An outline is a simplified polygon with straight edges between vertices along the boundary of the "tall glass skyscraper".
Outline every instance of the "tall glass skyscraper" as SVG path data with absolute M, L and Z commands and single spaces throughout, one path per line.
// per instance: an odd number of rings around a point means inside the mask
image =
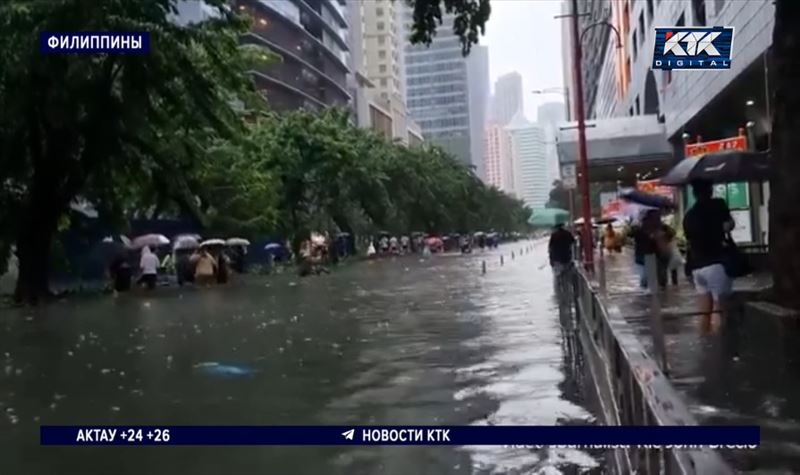
M 474 166 L 477 175 L 483 175 L 483 132 L 488 101 L 488 56 L 485 47 L 476 46 L 468 57 L 463 57 L 459 39 L 452 33 L 453 15 L 445 15 L 431 46 L 406 44 L 405 59 L 407 90 L 407 103 L 410 115 L 420 126 L 427 141 L 440 145 L 468 165 Z M 408 26 L 411 22 L 411 10 L 407 9 L 405 19 Z

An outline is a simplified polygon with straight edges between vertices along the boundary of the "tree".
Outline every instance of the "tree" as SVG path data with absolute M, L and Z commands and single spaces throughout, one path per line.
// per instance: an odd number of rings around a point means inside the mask
M 566 210 L 570 210 L 570 196 L 568 191 L 561 180 L 554 180 L 551 190 L 549 194 L 549 199 L 545 206 L 547 208 L 557 208 Z
M 175 158 L 164 154 L 163 142 L 168 138 L 184 137 L 183 145 L 190 147 L 189 135 L 169 135 L 177 117 L 185 130 L 209 131 L 222 136 L 231 135 L 239 123 L 230 105 L 231 91 L 245 90 L 250 83 L 239 47 L 239 35 L 245 31 L 247 24 L 227 8 L 223 0 L 205 0 L 218 14 L 216 18 L 200 24 L 181 26 L 170 20 L 178 0 L 103 0 L 89 9 L 81 0 L 56 0 L 45 2 L 11 0 L 0 5 L 0 151 L 0 180 L 22 191 L 20 196 L 13 196 L 15 209 L 11 212 L 19 261 L 19 275 L 15 295 L 17 301 L 34 302 L 48 292 L 48 269 L 53 238 L 60 220 L 74 200 L 81 196 L 102 203 L 108 210 L 119 209 L 118 201 L 137 179 L 169 176 L 167 187 L 180 180 L 180 165 L 169 161 Z M 146 55 L 42 55 L 38 50 L 37 33 L 41 31 L 83 31 L 150 31 L 158 47 Z
M 460 39 L 462 46 L 462 51 L 464 55 L 468 54 L 473 44 L 477 44 L 481 35 L 485 33 L 485 24 L 491 13 L 490 0 L 406 0 L 413 10 L 413 21 L 410 38 L 411 42 L 429 45 L 436 34 L 437 29 L 442 23 L 443 14 L 455 14 L 453 31 Z
M 775 24 L 773 32 L 772 54 L 774 61 L 774 101 L 772 135 L 772 166 L 770 184 L 771 198 L 769 204 L 770 225 L 769 244 L 776 297 L 783 303 L 800 309 L 800 254 L 797 250 L 797 243 L 800 239 L 800 188 L 797 181 L 800 177 L 800 163 L 797 159 L 797 152 L 800 148 L 800 113 L 800 95 L 795 87 L 800 79 L 800 3 L 794 0 L 775 0 Z

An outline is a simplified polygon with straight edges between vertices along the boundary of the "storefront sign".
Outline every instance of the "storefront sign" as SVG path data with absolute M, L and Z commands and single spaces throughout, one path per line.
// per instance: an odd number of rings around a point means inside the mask
M 637 189 L 644 192 L 655 194 L 667 197 L 674 200 L 674 190 L 672 187 L 664 186 L 660 185 L 660 180 L 656 179 L 655 180 L 637 181 Z
M 700 155 L 707 153 L 728 150 L 746 150 L 747 146 L 745 136 L 738 136 L 720 140 L 685 145 L 685 156 L 688 157 Z
M 754 242 L 753 236 L 751 214 L 749 209 L 743 210 L 735 210 L 731 211 L 731 215 L 735 223 L 735 227 L 731 233 L 731 236 L 736 243 L 750 243 Z
M 746 150 L 747 146 L 746 136 L 738 136 L 725 139 L 686 145 L 685 150 L 686 157 L 696 156 L 708 153 L 727 150 Z M 736 182 L 738 183 L 717 184 L 714 189 L 714 196 L 725 199 L 730 209 L 744 209 L 749 208 L 749 187 L 747 182 Z M 692 193 L 688 190 L 687 194 L 687 209 L 691 208 L 695 201 Z

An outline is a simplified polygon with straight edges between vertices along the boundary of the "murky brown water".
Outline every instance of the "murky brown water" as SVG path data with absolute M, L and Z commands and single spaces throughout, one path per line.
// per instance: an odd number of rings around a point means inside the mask
M 56 304 L 37 311 L 0 310 L 0 456 L 3 474 L 77 474 L 398 474 L 581 473 L 600 464 L 589 454 L 577 451 L 528 451 L 478 447 L 39 447 L 39 424 L 530 424 L 591 423 L 593 418 L 574 393 L 569 363 L 565 357 L 544 242 L 515 244 L 470 256 L 435 256 L 423 261 L 415 257 L 352 265 L 326 277 L 300 279 L 289 276 L 243 279 L 223 289 L 162 289 L 153 294 L 83 300 Z M 208 361 L 242 366 L 254 371 L 248 375 L 215 375 L 203 370 Z M 510 251 L 533 245 L 534 251 L 510 260 Z M 488 261 L 487 276 L 480 275 L 481 260 Z M 505 254 L 505 266 L 499 267 L 499 253 Z

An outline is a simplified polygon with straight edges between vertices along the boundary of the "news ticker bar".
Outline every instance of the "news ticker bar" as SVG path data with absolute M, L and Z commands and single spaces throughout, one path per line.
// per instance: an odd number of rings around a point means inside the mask
M 579 446 L 696 446 L 742 448 L 755 448 L 760 443 L 760 428 L 756 426 L 40 426 L 40 445 L 470 445 Z
M 138 53 L 148 53 L 150 48 L 150 39 L 149 32 L 39 32 L 39 44 L 41 53 L 112 53 L 123 54 Z

